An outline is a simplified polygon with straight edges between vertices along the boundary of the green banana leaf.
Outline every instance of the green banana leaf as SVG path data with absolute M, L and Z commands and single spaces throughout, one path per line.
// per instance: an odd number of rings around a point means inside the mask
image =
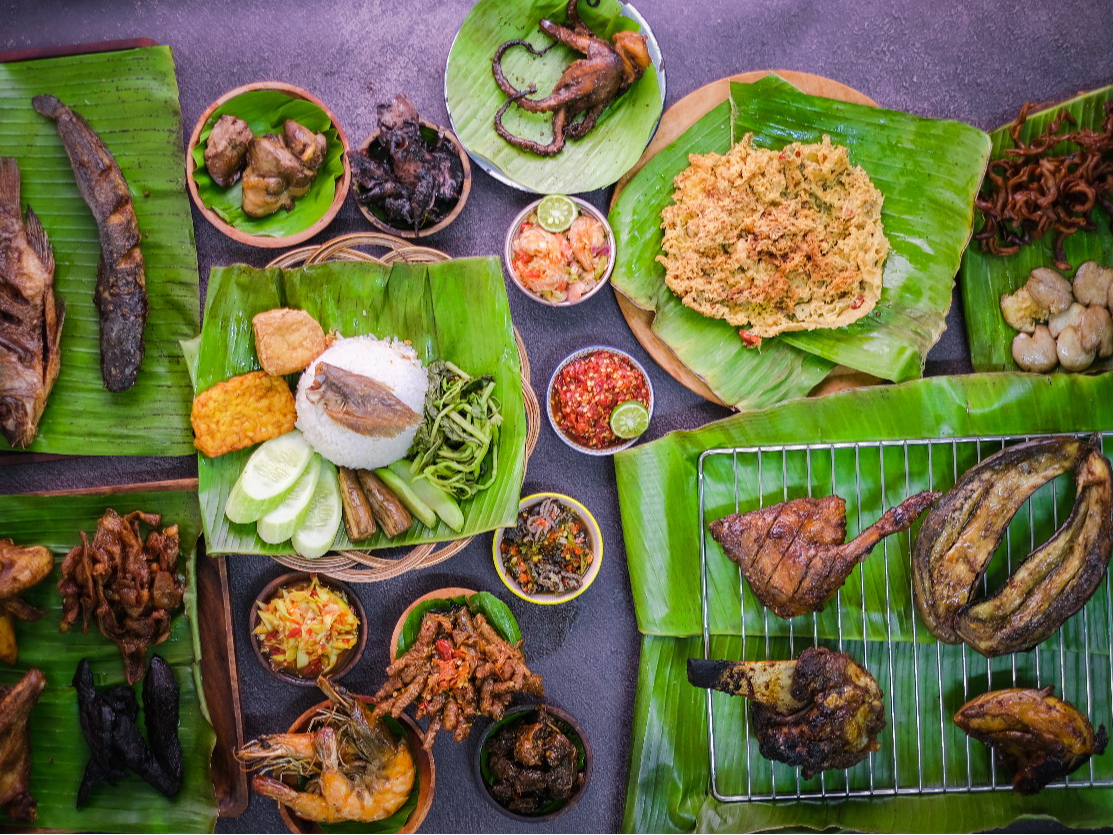
M 498 475 L 494 485 L 463 504 L 464 528 L 456 533 L 440 521 L 432 530 L 417 522 L 408 532 L 389 540 L 381 531 L 357 547 L 371 549 L 452 540 L 514 524 L 523 476 L 526 427 L 519 361 L 500 262 L 497 258 L 474 258 L 427 265 L 335 262 L 289 270 L 258 270 L 240 264 L 211 271 L 196 380 L 199 392 L 229 377 L 259 369 L 251 322 L 253 315 L 276 307 L 291 306 L 310 311 L 326 330 L 349 336 L 368 334 L 409 340 L 424 364 L 438 358 L 448 359 L 473 375 L 493 374 L 503 418 L 498 449 Z M 198 455 L 199 491 L 208 553 L 293 554 L 290 544 L 270 545 L 258 538 L 254 524 L 233 524 L 224 515 L 225 500 L 253 449 L 244 449 L 213 459 Z M 342 525 L 334 545 L 338 549 L 353 548 Z
M 1048 235 L 1023 247 L 1017 254 L 1007 257 L 996 256 L 982 250 L 976 242 L 968 248 L 963 258 L 960 282 L 972 363 L 976 371 L 1016 370 L 1010 348 L 1016 333 L 1004 320 L 1000 308 L 1000 297 L 1014 291 L 1026 282 L 1031 269 L 1045 266 L 1054 267 L 1053 237 Z M 1077 121 L 1079 128 L 1100 129 L 1103 121 L 1105 104 L 1113 98 L 1113 85 L 1077 97 L 1030 115 L 1022 129 L 1021 138 L 1028 139 L 1042 131 L 1064 106 Z M 1094 212 L 1095 230 L 1075 233 L 1066 240 L 1065 255 L 1075 269 L 1087 260 L 1095 260 L 1105 265 L 1113 264 L 1113 235 L 1109 214 L 1099 207 Z M 991 159 L 1000 158 L 1013 144 L 1006 124 L 990 134 L 992 141 Z M 980 212 L 976 214 L 975 230 L 980 229 L 983 221 Z M 1070 146 L 1062 146 L 1058 152 L 1067 153 Z
M 55 293 L 67 305 L 61 345 L 61 367 L 31 451 L 75 455 L 185 455 L 192 451 L 189 417 L 191 387 L 177 342 L 196 333 L 199 320 L 198 275 L 191 214 L 182 179 L 181 113 L 170 47 L 151 48 L 0 64 L 0 156 L 14 156 L 20 164 L 23 204 L 33 207 L 51 241 L 56 261 Z M 135 387 L 123 393 L 105 390 L 100 372 L 99 321 L 93 298 L 101 250 L 96 224 L 80 193 L 54 122 L 33 111 L 31 97 L 50 92 L 75 109 L 98 132 L 116 158 L 129 185 L 141 232 L 150 312 L 145 333 L 145 355 Z M 10 449 L 0 437 L 0 450 Z
M 196 544 L 202 526 L 195 494 L 184 492 L 124 492 L 107 495 L 50 497 L 0 496 L 0 536 L 22 544 L 42 544 L 55 553 L 58 567 L 67 551 L 79 543 L 82 530 L 92 536 L 98 520 L 109 506 L 122 514 L 138 509 L 163 514 L 163 524 L 179 524 L 182 554 L 181 567 L 187 578 L 186 607 L 173 618 L 170 639 L 152 650 L 173 666 L 181 689 L 179 730 L 185 768 L 182 790 L 176 798 L 168 799 L 133 774 L 114 786 L 98 787 L 85 809 L 76 810 L 75 798 L 89 754 L 79 723 L 76 693 L 70 684 L 80 659 L 90 659 L 98 687 L 123 683 L 123 666 L 119 651 L 93 624 L 86 636 L 79 629 L 60 634 L 61 599 L 56 587 L 60 570 L 25 594 L 24 599 L 47 612 L 39 622 L 15 623 L 20 652 L 17 666 L 0 665 L 0 684 L 12 684 L 30 667 L 38 667 L 47 677 L 47 688 L 30 718 L 33 755 L 31 791 L 38 801 L 38 827 L 66 831 L 120 831 L 187 832 L 213 831 L 218 811 L 208 765 L 216 739 L 205 707 L 201 681 L 195 574 Z M 10 824 L 0 813 L 0 831 Z
M 679 432 L 616 456 L 616 473 L 635 610 L 644 639 L 625 827 L 637 831 L 733 831 L 789 826 L 960 831 L 1000 826 L 1024 814 L 1048 814 L 1075 826 L 1094 825 L 1113 795 L 1109 790 L 1047 791 L 1032 800 L 1002 793 L 864 800 L 719 804 L 709 794 L 705 692 L 686 685 L 685 659 L 702 655 L 700 587 L 700 529 L 697 484 L 700 456 L 710 449 L 798 443 L 804 434 L 815 443 L 1097 430 L 1113 428 L 1113 376 L 978 374 L 845 392 L 731 417 L 692 432 Z M 1039 652 L 987 661 L 963 648 L 938 645 L 912 613 L 907 562 L 910 535 L 891 536 L 848 580 L 840 593 L 843 612 L 785 621 L 765 613 L 715 543 L 707 538 L 709 624 L 714 658 L 788 658 L 816 642 L 836 647 L 841 633 L 846 650 L 866 663 L 892 704 L 881 752 L 874 759 L 876 786 L 928 786 L 966 784 L 966 742 L 947 717 L 966 700 L 989 686 L 1010 686 L 1013 669 L 1020 684 L 1053 683 L 1099 721 L 1110 721 L 1110 632 L 1113 622 L 1108 582 Z M 960 446 L 957 464 L 948 455 L 928 461 L 922 449 L 910 448 L 906 483 L 904 450 L 862 450 L 811 454 L 814 496 L 834 492 L 847 499 L 851 528 L 861 528 L 907 493 L 929 485 L 944 489 L 968 466 L 998 448 L 990 443 Z M 707 454 L 703 460 L 706 522 L 735 509 L 736 489 L 739 510 L 806 494 L 807 455 L 775 455 L 759 476 L 745 453 L 740 455 L 736 482 L 733 455 Z M 773 772 L 780 791 L 795 792 L 796 771 L 764 763 L 747 731 L 739 700 L 714 697 L 717 738 L 744 741 L 717 749 L 720 792 L 769 789 Z M 1070 506 L 1071 489 L 1036 497 L 1031 531 L 1021 519 L 1013 530 L 1014 562 L 1053 527 L 1051 505 Z M 971 773 L 975 784 L 987 780 L 988 759 L 973 742 Z M 1097 780 L 1113 779 L 1109 754 L 1094 761 Z M 868 771 L 861 765 L 849 773 L 850 788 L 868 786 Z M 847 787 L 842 771 L 826 776 L 828 791 Z M 989 585 L 1002 578 L 1007 567 L 1000 555 Z M 924 746 L 917 752 L 915 720 L 922 720 Z M 852 489 L 856 464 L 862 469 L 862 493 Z M 740 618 L 739 587 L 746 598 L 746 619 Z M 934 711 L 942 703 L 944 722 Z
M 633 737 L 623 830 L 627 832 L 754 832 L 779 828 L 894 832 L 969 832 L 1001 827 L 1019 819 L 1052 819 L 1083 829 L 1108 825 L 1113 790 L 1106 788 L 1072 790 L 1050 789 L 1028 798 L 1009 791 L 806 801 L 719 803 L 709 793 L 708 726 L 706 692 L 687 683 L 686 659 L 702 657 L 702 639 L 643 636 L 633 723 Z M 753 767 L 752 786 L 769 786 L 770 766 L 760 758 L 752 732 L 747 739 L 740 698 L 714 696 L 718 758 L 717 763 L 721 791 L 744 790 L 747 757 Z M 947 740 L 941 743 L 938 724 L 926 733 L 921 760 L 917 760 L 910 717 L 899 717 L 901 746 L 898 753 L 902 787 L 916 786 L 921 762 L 927 786 L 942 775 L 944 749 L 948 763 L 948 785 L 966 785 L 966 737 L 947 720 Z M 930 659 L 931 675 L 920 675 L 926 729 L 937 722 L 938 686 L 932 658 L 919 657 L 921 668 Z M 979 743 L 969 742 L 972 779 L 988 781 L 989 754 Z M 889 728 L 879 737 L 883 747 L 874 757 L 877 780 L 891 767 L 892 734 Z M 741 658 L 738 639 L 714 638 L 710 654 L 716 658 Z M 794 770 L 776 766 L 778 790 L 795 793 L 797 782 Z M 824 779 L 828 793 L 846 789 L 844 772 L 828 772 Z M 944 711 L 947 716 L 964 700 L 961 688 L 944 692 Z M 1110 779 L 1111 753 L 1094 760 L 1096 778 Z M 851 770 L 851 788 L 868 784 L 868 766 L 860 765 Z M 1094 711 L 1109 715 L 1109 690 L 1095 691 Z M 893 676 L 908 683 L 906 651 L 896 659 Z M 1069 684 L 1079 673 L 1069 653 L 1064 663 Z M 815 790 L 820 780 L 803 781 L 801 788 Z M 969 692 L 971 696 L 986 688 L 980 679 Z M 1074 777 L 1089 779 L 1087 766 Z M 1007 775 L 998 773 L 998 784 L 1004 783 Z M 784 646 L 774 647 L 784 657 Z
M 615 288 L 639 306 L 655 312 L 654 329 L 685 364 L 727 402 L 746 408 L 762 407 L 809 390 L 823 366 L 813 364 L 820 359 L 898 382 L 920 376 L 927 353 L 944 330 L 953 278 L 972 225 L 972 203 L 988 157 L 989 141 L 983 132 L 962 123 L 926 119 L 908 114 L 807 95 L 775 75 L 751 84 L 731 84 L 731 101 L 711 111 L 656 157 L 629 182 L 609 215 L 618 240 L 619 257 L 612 279 Z M 881 218 L 892 249 L 885 264 L 882 296 L 875 310 L 858 322 L 843 328 L 786 334 L 762 342 L 762 352 L 791 347 L 814 356 L 808 374 L 792 377 L 788 366 L 765 370 L 759 367 L 768 358 L 744 347 L 734 327 L 686 309 L 664 284 L 664 268 L 656 260 L 661 245 L 660 212 L 672 200 L 673 178 L 688 166 L 688 153 L 726 152 L 733 142 L 752 132 L 756 146 L 778 148 L 792 141 L 817 142 L 825 135 L 849 148 L 852 162 L 863 167 L 886 197 Z M 741 399 L 740 380 L 763 393 Z M 783 387 L 786 376 L 793 380 L 795 392 Z
M 580 140 L 569 140 L 558 156 L 545 157 L 514 147 L 495 133 L 494 114 L 508 100 L 493 77 L 492 60 L 497 49 L 506 40 L 525 39 L 540 50 L 553 42 L 536 27 L 542 18 L 565 23 L 567 0 L 479 0 L 466 17 L 448 55 L 445 88 L 447 105 L 458 138 L 472 156 L 482 159 L 520 187 L 540 193 L 582 193 L 611 185 L 633 166 L 652 137 L 663 108 L 663 92 L 656 68 L 651 65 L 636 83 L 601 115 L 596 127 Z M 549 93 L 566 67 L 581 55 L 559 44 L 540 58 L 517 46 L 506 53 L 502 63 L 507 79 L 520 89 L 536 86 L 535 100 Z M 624 4 L 614 0 L 602 0 L 594 6 L 585 2 L 579 3 L 579 16 L 598 36 L 608 38 L 623 30 L 639 31 L 637 22 L 622 15 Z M 514 134 L 545 143 L 552 139 L 552 113 L 530 114 L 512 105 L 505 114 L 504 125 Z
M 515 645 L 523 639 L 517 621 L 510 609 L 501 599 L 488 592 L 479 592 L 469 597 L 462 595 L 451 598 L 433 598 L 424 600 L 413 608 L 407 617 L 400 634 L 395 652 L 395 658 L 401 658 L 417 639 L 425 614 L 431 611 L 442 612 L 450 612 L 455 608 L 466 604 L 471 611 L 483 614 L 489 622 L 505 640 Z
M 192 152 L 192 157 L 196 166 L 193 175 L 202 202 L 232 226 L 248 234 L 272 237 L 285 237 L 308 229 L 328 212 L 335 196 L 337 180 L 343 176 L 344 149 L 336 129 L 326 112 L 312 102 L 295 98 L 278 90 L 254 90 L 239 95 L 218 107 L 207 121 Z M 263 218 L 252 218 L 242 210 L 242 178 L 227 189 L 221 188 L 212 178 L 205 165 L 204 154 L 208 138 L 217 121 L 226 113 L 246 121 L 254 136 L 282 134 L 284 122 L 291 118 L 314 132 L 324 134 L 327 141 L 325 158 L 308 192 L 297 200 L 290 212 L 280 211 Z

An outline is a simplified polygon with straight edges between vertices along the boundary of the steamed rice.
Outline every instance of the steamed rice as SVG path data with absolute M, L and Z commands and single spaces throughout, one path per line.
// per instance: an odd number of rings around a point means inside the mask
M 318 364 L 323 361 L 337 367 L 375 380 L 391 389 L 395 396 L 418 414 L 422 414 L 428 385 L 427 373 L 412 347 L 398 340 L 383 340 L 368 335 L 338 340 L 310 364 L 300 378 L 296 397 L 297 419 L 296 425 L 314 449 L 336 465 L 357 469 L 373 469 L 385 466 L 405 456 L 420 426 L 420 422 L 388 438 L 362 435 L 336 422 L 307 398 L 307 390 L 314 380 Z

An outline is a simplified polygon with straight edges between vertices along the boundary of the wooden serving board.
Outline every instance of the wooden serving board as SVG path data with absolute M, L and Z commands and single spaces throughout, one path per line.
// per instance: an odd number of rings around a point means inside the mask
M 238 817 L 247 809 L 250 798 L 246 774 L 234 754 L 244 741 L 242 713 L 234 641 L 234 625 L 232 617 L 227 569 L 225 557 L 207 557 L 202 536 L 197 544 L 197 596 L 198 630 L 202 646 L 200 663 L 204 696 L 216 738 L 210 766 L 220 817 Z M 28 495 L 45 496 L 107 495 L 132 492 L 197 491 L 197 479 L 179 479 L 147 483 L 97 487 L 74 490 L 38 492 Z
M 764 70 L 743 73 L 724 78 L 704 86 L 683 97 L 665 112 L 654 138 L 633 168 L 616 184 L 611 203 L 612 207 L 627 183 L 659 152 L 674 141 L 703 116 L 729 98 L 731 82 L 754 83 L 774 71 L 807 94 L 872 106 L 878 104 L 863 94 L 839 82 L 809 73 L 785 70 Z M 616 288 L 614 292 L 621 311 L 636 339 L 661 368 L 683 386 L 709 401 L 728 408 L 734 408 L 712 392 L 705 382 L 680 361 L 670 348 L 652 329 L 654 312 L 640 307 Z M 838 365 L 809 395 L 818 396 L 845 389 L 880 383 L 880 378 Z

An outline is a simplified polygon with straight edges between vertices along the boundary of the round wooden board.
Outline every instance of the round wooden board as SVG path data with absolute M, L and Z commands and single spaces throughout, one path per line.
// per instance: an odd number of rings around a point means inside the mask
M 807 94 L 877 107 L 876 102 L 856 90 L 833 80 L 808 73 L 785 70 L 765 70 L 738 74 L 713 82 L 690 93 L 667 110 L 663 116 L 655 136 L 635 166 L 616 184 L 611 203 L 612 207 L 625 186 L 650 159 L 674 141 L 699 119 L 729 97 L 730 82 L 753 83 L 774 71 Z M 636 339 L 664 371 L 685 387 L 709 401 L 730 408 L 734 408 L 715 395 L 702 379 L 692 372 L 652 330 L 654 312 L 638 306 L 616 288 L 614 292 L 621 311 Z M 849 388 L 877 384 L 880 378 L 838 365 L 809 395 L 818 396 Z

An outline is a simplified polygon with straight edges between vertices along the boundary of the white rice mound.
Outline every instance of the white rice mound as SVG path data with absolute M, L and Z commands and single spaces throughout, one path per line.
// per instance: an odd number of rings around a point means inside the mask
M 318 406 L 309 401 L 305 393 L 315 378 L 317 365 L 323 361 L 342 369 L 374 379 L 390 388 L 395 396 L 421 416 L 428 387 L 428 375 L 412 347 L 398 340 L 384 340 L 368 335 L 340 339 L 315 359 L 300 376 L 296 395 L 297 427 L 316 451 L 334 464 L 355 469 L 373 469 L 385 466 L 404 457 L 417 433 L 420 422 L 390 438 L 365 436 L 335 422 Z

